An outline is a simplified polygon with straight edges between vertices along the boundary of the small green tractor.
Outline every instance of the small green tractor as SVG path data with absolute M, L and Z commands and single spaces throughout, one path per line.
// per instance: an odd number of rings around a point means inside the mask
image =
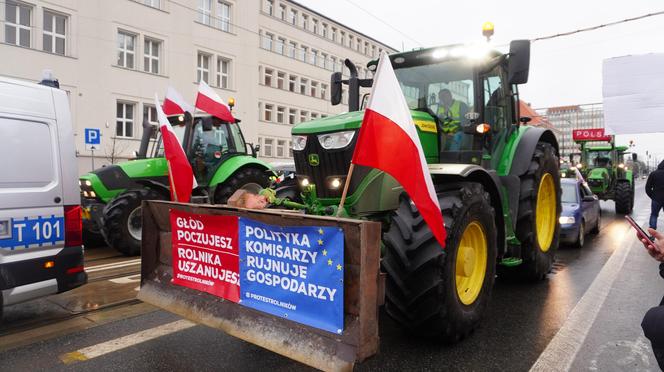
M 114 165 L 102 167 L 80 177 L 79 181 L 83 206 L 84 235 L 88 241 L 104 239 L 108 245 L 127 255 L 140 254 L 142 226 L 141 217 L 141 204 L 143 200 L 170 200 L 167 162 L 163 154 L 163 148 L 158 128 L 144 121 L 140 148 L 136 155 L 137 159 Z M 238 123 L 228 123 L 211 116 L 192 117 L 189 113 L 168 118 L 181 141 L 192 166 L 199 187 L 194 190 L 192 199 L 197 198 L 210 203 L 224 203 L 236 189 L 243 188 L 256 192 L 269 185 L 270 166 L 256 158 L 257 149 L 245 141 Z
M 332 104 L 339 104 L 343 85 L 348 84 L 349 113 L 298 124 L 292 130 L 297 183 L 277 189 L 277 204 L 286 197 L 309 213 L 327 215 L 338 215 L 381 222 L 383 227 L 382 270 L 387 273 L 385 308 L 392 317 L 415 333 L 451 342 L 457 341 L 471 333 L 486 311 L 498 268 L 507 275 L 533 280 L 543 279 L 551 269 L 558 246 L 559 226 L 558 221 L 561 209 L 558 141 L 550 130 L 526 125 L 530 118 L 519 116 L 517 85 L 527 83 L 531 44 L 523 39 L 511 42 L 509 55 L 487 50 L 482 56 L 461 45 L 417 50 L 389 56 L 412 115 L 438 196 L 447 234 L 446 247 L 441 248 L 415 206 L 394 178 L 377 169 L 356 166 L 351 179 L 346 177 L 364 115 L 360 107 L 360 87 L 371 87 L 372 79 L 358 79 L 356 67 L 348 60 L 344 61 L 351 73 L 345 81 L 340 73 L 333 74 L 331 80 Z M 438 117 L 438 93 L 445 88 L 468 108 L 467 113 L 459 119 L 457 131 L 442 130 L 449 118 Z M 338 210 L 344 183 L 349 183 L 348 196 L 342 211 Z M 377 61 L 371 61 L 367 67 L 372 70 L 376 69 Z
M 615 146 L 614 136 L 609 136 L 603 145 L 597 142 L 577 141 L 581 146 L 581 156 L 580 163 L 576 163 L 577 170 L 579 169 L 592 191 L 602 200 L 615 200 L 615 212 L 619 214 L 629 214 L 633 210 L 635 189 L 633 171 L 625 164 L 624 157 L 627 153 L 628 146 Z M 635 162 L 637 154 L 632 154 Z

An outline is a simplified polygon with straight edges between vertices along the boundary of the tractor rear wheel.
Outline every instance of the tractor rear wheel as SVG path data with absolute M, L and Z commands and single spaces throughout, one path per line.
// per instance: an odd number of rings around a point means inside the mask
M 539 142 L 536 147 L 529 169 L 521 178 L 520 198 L 517 218 L 516 235 L 521 243 L 521 248 L 523 263 L 515 268 L 520 275 L 529 280 L 542 280 L 551 269 L 559 243 L 559 225 L 558 220 L 561 212 L 559 162 L 552 144 Z
M 632 188 L 629 182 L 620 182 L 616 185 L 615 192 L 615 210 L 617 214 L 629 214 L 632 210 L 632 199 L 633 197 L 632 192 Z
M 386 248 L 381 267 L 387 272 L 386 295 L 386 310 L 391 317 L 416 334 L 450 343 L 460 341 L 476 328 L 485 311 L 489 301 L 495 278 L 497 240 L 494 212 L 488 195 L 480 184 L 462 182 L 437 193 L 444 219 L 447 235 L 445 249 L 441 248 L 430 229 L 408 197 L 403 197 L 398 208 L 391 217 L 391 225 L 382 238 Z
M 245 189 L 253 193 L 258 193 L 264 188 L 268 187 L 269 183 L 269 178 L 265 170 L 252 167 L 244 168 L 237 171 L 224 182 L 217 186 L 214 197 L 214 204 L 224 204 L 237 189 Z
M 101 231 L 106 241 L 109 246 L 128 256 L 140 254 L 141 246 L 142 222 L 142 214 L 141 205 L 143 200 L 168 200 L 168 197 L 162 193 L 149 188 L 144 188 L 125 191 L 109 202 L 103 210 L 102 225 Z

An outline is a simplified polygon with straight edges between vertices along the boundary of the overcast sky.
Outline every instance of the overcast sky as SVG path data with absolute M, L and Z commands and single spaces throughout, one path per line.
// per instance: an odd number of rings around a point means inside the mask
M 515 39 L 528 39 L 575 30 L 664 10 L 664 1 L 658 0 L 605 1 L 589 0 L 525 1 L 504 0 L 500 1 L 438 1 L 412 0 L 408 1 L 362 0 L 296 0 L 301 3 L 344 24 L 398 49 L 410 50 L 415 47 L 427 47 L 483 40 L 481 29 L 483 22 L 490 21 L 495 24 L 494 44 L 501 45 Z M 522 98 L 536 108 L 602 102 L 602 61 L 610 57 L 657 52 L 664 52 L 664 15 L 652 17 L 570 36 L 536 42 L 532 45 L 529 83 L 520 88 Z M 655 138 L 638 135 L 629 137 L 637 142 L 637 152 L 649 151 L 660 154 L 659 158 L 664 160 L 664 135 L 660 134 Z M 406 37 L 365 12 L 358 7 L 369 10 L 373 15 L 412 38 Z M 627 139 L 619 135 L 618 142 Z

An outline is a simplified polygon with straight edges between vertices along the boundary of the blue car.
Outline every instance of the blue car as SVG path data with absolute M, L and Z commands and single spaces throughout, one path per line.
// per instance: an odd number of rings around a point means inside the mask
M 580 248 L 584 245 L 585 235 L 589 232 L 595 234 L 599 232 L 601 221 L 601 212 L 599 199 L 592 192 L 583 180 L 575 179 L 561 179 L 562 197 L 561 196 L 562 210 L 559 222 L 561 227 L 560 232 L 560 241 Z

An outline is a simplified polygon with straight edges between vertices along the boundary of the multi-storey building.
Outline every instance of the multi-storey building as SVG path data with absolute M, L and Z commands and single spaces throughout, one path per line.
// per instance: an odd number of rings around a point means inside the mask
M 580 146 L 573 141 L 572 135 L 572 131 L 577 129 L 604 128 L 603 106 L 598 103 L 596 104 L 589 104 L 566 106 L 537 109 L 538 114 L 544 117 L 559 131 L 557 134 L 562 156 L 565 157 L 572 153 L 580 152 Z
M 342 70 L 343 59 L 349 58 L 360 67 L 361 78 L 368 74 L 365 64 L 383 50 L 394 52 L 393 48 L 297 3 L 289 0 L 48 0 L 6 0 L 0 3 L 0 75 L 35 81 L 40 79 L 43 70 L 50 69 L 70 95 L 80 173 L 89 171 L 93 154 L 84 147 L 84 128 L 102 128 L 102 145 L 95 153 L 97 165 L 128 158 L 138 147 L 144 118 L 156 125 L 155 92 L 162 96 L 171 85 L 190 101 L 194 100 L 198 81 L 205 80 L 223 99 L 236 98 L 235 116 L 242 119 L 241 126 L 248 142 L 261 144 L 260 157 L 270 161 L 290 158 L 290 128 L 296 123 L 347 111 L 347 94 L 343 95 L 343 104 L 335 107 L 329 103 L 331 72 Z

